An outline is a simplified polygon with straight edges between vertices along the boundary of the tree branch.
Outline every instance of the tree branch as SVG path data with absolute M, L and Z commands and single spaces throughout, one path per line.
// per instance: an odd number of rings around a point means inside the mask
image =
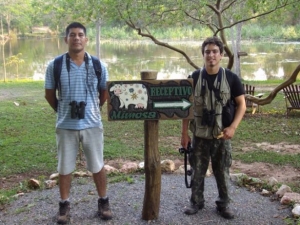
M 265 105 L 271 103 L 274 98 L 276 97 L 277 93 L 285 87 L 295 82 L 298 74 L 300 71 L 300 64 L 299 64 L 294 71 L 290 77 L 286 81 L 279 85 L 265 98 L 258 98 L 248 94 L 245 95 L 246 99 L 251 101 L 257 104 L 261 105 Z
M 222 8 L 221 13 L 222 13 L 232 6 L 233 4 L 237 2 L 237 0 L 235 0 L 231 2 L 229 1 L 225 1 L 223 4 L 223 6 L 227 4 L 228 3 L 229 3 L 226 7 Z
M 142 32 L 142 29 L 137 27 L 132 23 L 130 23 L 127 21 L 125 21 L 127 25 L 131 27 L 137 31 L 139 35 L 143 37 L 147 37 L 151 39 L 155 44 L 162 46 L 177 52 L 184 56 L 184 57 L 190 65 L 196 69 L 199 69 L 199 67 L 195 64 L 193 62 L 187 54 L 183 51 L 175 47 L 170 45 L 167 43 L 162 42 L 158 40 L 148 31 L 148 34 Z
M 283 4 L 279 6 L 277 5 L 276 7 L 269 11 L 259 14 L 255 16 L 249 17 L 238 21 L 227 26 L 222 27 L 220 30 L 220 31 L 223 30 L 230 28 L 236 25 L 237 24 L 244 22 L 260 17 L 267 15 L 279 9 L 286 7 L 288 5 L 294 4 L 295 3 L 300 2 L 300 0 L 296 0 L 298 1 L 290 2 L 291 3 L 286 2 Z
M 207 22 L 203 20 L 201 20 L 193 16 L 186 11 L 183 11 L 187 16 L 194 20 L 200 22 L 198 23 L 208 26 L 214 33 L 214 26 L 217 30 L 218 29 L 217 25 L 209 22 Z M 209 19 L 213 16 L 211 16 L 207 19 Z

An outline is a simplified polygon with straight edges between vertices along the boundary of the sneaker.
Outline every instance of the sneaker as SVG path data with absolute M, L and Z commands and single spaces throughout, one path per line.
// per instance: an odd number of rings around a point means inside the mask
M 67 224 L 69 222 L 70 216 L 70 202 L 68 201 L 64 201 L 66 202 L 59 202 L 59 213 L 57 221 L 58 224 Z
M 112 219 L 112 215 L 109 204 L 109 200 L 108 198 L 104 199 L 100 198 L 98 200 L 98 214 L 100 218 L 104 220 L 108 220 Z
M 221 207 L 217 206 L 217 210 L 222 217 L 226 219 L 232 219 L 234 218 L 234 214 L 233 213 L 229 208 L 230 207 Z
M 192 215 L 195 214 L 200 210 L 204 208 L 204 204 L 203 203 L 199 205 L 195 204 L 191 204 L 187 209 L 185 209 L 184 213 L 188 215 Z

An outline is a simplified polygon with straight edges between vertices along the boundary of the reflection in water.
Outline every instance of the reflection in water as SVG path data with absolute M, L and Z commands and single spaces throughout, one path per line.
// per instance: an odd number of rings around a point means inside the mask
M 118 80 L 139 80 L 141 70 L 154 70 L 158 71 L 158 79 L 184 79 L 196 69 L 189 65 L 186 60 L 181 54 L 166 48 L 158 46 L 149 41 L 128 43 L 128 42 L 103 42 L 101 44 L 101 58 L 107 65 L 109 72 L 111 81 Z M 300 53 L 300 42 L 279 42 L 269 43 L 257 42 L 246 42 L 242 44 L 241 51 L 247 52 L 249 55 L 241 57 L 241 77 L 245 80 L 254 80 L 285 79 L 290 76 L 298 65 L 300 61 L 299 57 Z M 65 52 L 67 45 L 60 45 L 60 39 L 52 38 L 54 39 L 32 39 L 20 40 L 5 46 L 5 58 L 22 53 L 25 63 L 19 66 L 19 79 L 24 79 L 43 80 L 45 71 L 48 63 L 56 56 Z M 186 52 L 189 56 L 199 67 L 203 65 L 202 57 L 199 46 L 196 42 L 179 42 L 174 45 Z M 6 67 L 8 81 L 16 79 L 16 66 Z M 90 42 L 87 48 L 88 53 L 95 55 L 95 44 Z M 222 66 L 226 66 L 228 60 L 225 56 L 222 61 Z M 4 76 L 0 71 L 0 80 L 3 80 Z M 0 62 L 3 72 L 3 62 L 1 57 Z
M 181 68 L 177 68 L 177 70 L 176 72 L 172 71 L 170 71 L 162 69 L 159 71 L 158 72 L 157 79 L 163 80 L 172 79 L 172 80 L 177 79 L 186 79 L 188 77 L 189 73 L 186 69 Z
M 284 77 L 284 72 L 283 67 L 278 67 L 278 70 L 274 72 L 276 73 L 272 73 L 268 75 L 267 75 L 266 71 L 262 68 L 261 67 L 259 68 L 251 74 L 244 75 L 243 78 L 245 80 L 253 80 L 258 81 L 269 80 L 267 79 L 271 77 L 274 78 L 279 79 L 283 79 Z
M 45 76 L 45 74 L 44 73 L 40 73 L 36 71 L 35 70 L 32 78 L 34 81 L 44 80 Z
M 261 68 L 257 69 L 259 70 L 253 72 L 252 75 L 254 75 L 250 78 L 251 77 L 247 78 L 247 76 L 243 78 L 246 80 L 267 80 L 267 75 L 265 71 Z

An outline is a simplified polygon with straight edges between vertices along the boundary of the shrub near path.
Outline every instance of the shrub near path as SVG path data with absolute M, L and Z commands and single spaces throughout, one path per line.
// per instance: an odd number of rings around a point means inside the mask
M 23 182 L 31 178 L 47 179 L 49 175 L 56 171 L 55 122 L 55 115 L 44 98 L 44 91 L 43 82 L 9 82 L 0 84 L 0 162 L 0 193 L 10 196 L 24 188 Z M 262 112 L 254 115 L 247 113 L 240 125 L 233 140 L 233 161 L 231 172 L 243 172 L 250 176 L 266 179 L 273 176 L 280 182 L 290 184 L 293 190 L 299 192 L 300 156 L 299 152 L 300 112 L 292 112 L 288 119 L 285 115 L 285 104 L 283 96 L 280 92 L 272 103 L 261 107 Z M 105 159 L 110 163 L 119 163 L 123 161 L 143 161 L 143 121 L 117 121 L 111 122 L 107 121 L 107 115 L 106 106 L 102 112 L 105 134 Z M 159 147 L 162 159 L 174 159 L 183 160 L 183 156 L 179 155 L 178 150 L 180 144 L 181 120 L 161 120 L 159 131 Z M 268 86 L 265 90 L 266 96 L 272 88 Z M 8 193 L 8 189 L 13 190 Z

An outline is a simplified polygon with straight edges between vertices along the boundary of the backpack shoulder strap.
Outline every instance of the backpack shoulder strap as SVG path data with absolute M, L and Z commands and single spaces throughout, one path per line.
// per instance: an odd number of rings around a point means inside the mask
M 220 93 L 220 89 L 222 77 L 222 73 L 226 71 L 222 68 L 221 68 L 218 73 L 217 76 L 217 87 L 215 87 L 213 83 L 212 84 L 209 78 L 208 80 L 208 76 L 206 70 L 203 71 L 202 76 L 201 97 L 205 95 L 205 83 L 207 83 L 208 87 L 209 90 L 214 92 L 215 96 L 218 101 L 221 101 Z
M 93 56 L 91 56 L 93 64 L 94 69 L 97 76 L 100 81 L 101 78 L 101 74 L 102 70 L 100 61 L 97 57 Z
M 53 74 L 55 83 L 55 87 L 58 91 L 58 96 L 60 92 L 60 78 L 62 67 L 63 58 L 64 54 L 61 55 L 56 57 L 54 60 Z
M 220 89 L 222 77 L 222 73 L 225 73 L 224 67 L 223 69 L 222 67 L 217 76 L 217 87 L 216 89 L 213 85 L 213 89 L 215 93 L 215 97 L 216 97 L 218 101 L 221 101 L 220 93 Z
M 226 78 L 231 89 L 233 82 L 233 78 L 231 74 L 230 73 L 230 72 L 233 73 L 226 68 L 223 70 L 225 70 Z
M 54 59 L 53 76 L 54 74 L 55 87 L 58 91 L 59 94 L 60 92 L 60 77 L 62 69 L 63 57 L 66 54 L 63 54 L 58 56 Z M 97 57 L 93 56 L 91 56 L 92 61 L 94 70 L 96 75 L 98 79 L 98 89 L 99 89 L 101 77 L 101 72 L 102 70 L 100 61 Z
M 233 81 L 234 83 L 233 79 L 234 81 L 233 75 L 231 71 L 229 69 L 225 68 L 224 71 L 225 69 L 226 78 L 230 88 L 230 92 L 233 87 Z M 234 97 L 236 97 L 231 94 L 231 101 L 232 99 L 235 103 Z
M 97 57 L 91 55 L 91 57 L 95 73 L 98 79 L 98 90 L 100 90 L 100 86 L 102 71 L 102 69 L 100 61 Z

